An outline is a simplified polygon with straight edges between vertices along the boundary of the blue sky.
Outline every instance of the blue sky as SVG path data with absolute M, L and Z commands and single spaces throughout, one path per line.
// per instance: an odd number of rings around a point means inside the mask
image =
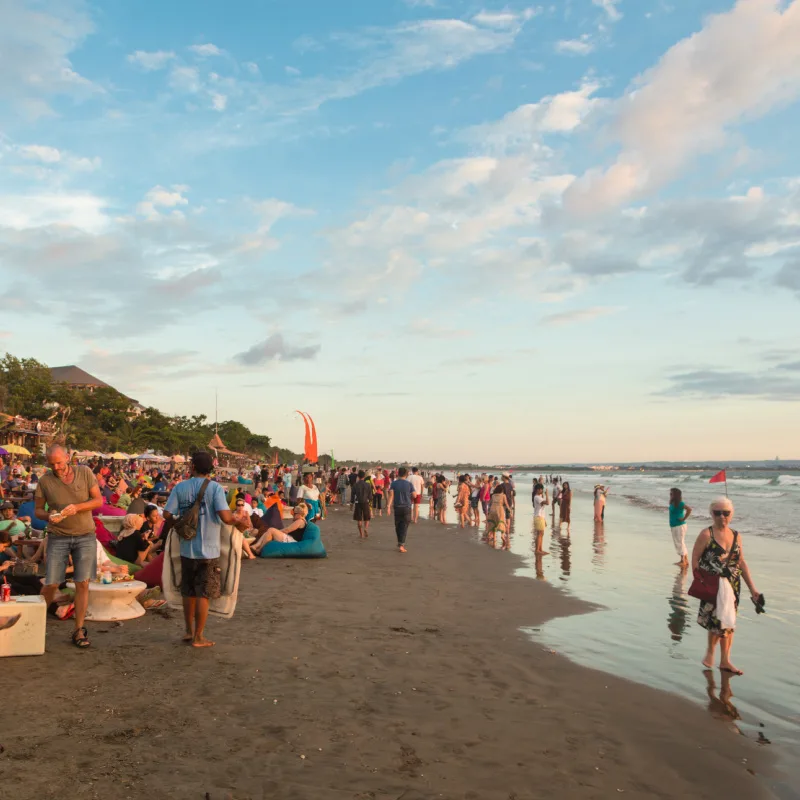
M 266 1 L 0 0 L 0 270 L 5 286 L 2 346 L 54 365 L 75 363 L 165 413 L 210 413 L 218 389 L 221 418 L 238 418 L 286 446 L 301 447 L 302 429 L 295 407 L 313 413 L 323 449 L 352 457 L 420 460 L 541 461 L 797 457 L 796 417 L 800 392 L 800 162 L 795 140 L 800 124 L 800 0 L 567 0 L 551 5 L 434 0 Z

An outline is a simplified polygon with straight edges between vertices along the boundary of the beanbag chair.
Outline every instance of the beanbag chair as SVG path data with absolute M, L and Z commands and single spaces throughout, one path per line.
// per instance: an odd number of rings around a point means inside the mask
M 94 517 L 96 539 L 105 547 L 115 542 L 114 538 L 105 526 L 103 522 L 97 517 Z
M 29 516 L 31 519 L 31 526 L 34 530 L 41 531 L 45 530 L 48 521 L 35 518 L 35 505 L 34 501 L 26 501 L 20 505 L 17 512 L 17 516 Z
M 321 532 L 319 526 L 312 522 L 307 522 L 303 538 L 300 542 L 279 543 L 273 541 L 264 546 L 259 555 L 263 558 L 325 558 L 327 554 L 321 539 Z
M 164 554 L 163 552 L 154 559 L 141 568 L 137 569 L 136 575 L 136 579 L 145 583 L 149 588 L 160 587 L 162 584 L 162 577 Z

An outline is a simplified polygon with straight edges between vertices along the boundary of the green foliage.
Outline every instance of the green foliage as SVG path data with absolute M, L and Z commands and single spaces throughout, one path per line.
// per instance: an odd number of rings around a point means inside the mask
M 153 450 L 167 454 L 188 453 L 206 449 L 214 433 L 214 425 L 209 423 L 205 415 L 170 417 L 151 407 L 137 414 L 130 400 L 112 387 L 98 387 L 94 389 L 73 389 L 64 384 L 52 383 L 49 367 L 33 359 L 20 359 L 8 353 L 0 361 L 0 409 L 11 415 L 19 414 L 29 419 L 47 419 L 52 417 L 67 445 L 80 449 L 108 452 L 119 450 L 130 452 Z M 229 420 L 219 424 L 219 434 L 228 449 L 248 454 L 259 460 L 272 460 L 274 452 L 269 436 L 254 433 L 238 421 Z M 287 450 L 280 450 L 281 463 L 302 460 L 300 456 Z
M 7 353 L 0 361 L 0 407 L 6 413 L 31 418 L 42 418 L 45 404 L 51 400 L 52 386 L 49 368 L 34 358 L 19 358 Z

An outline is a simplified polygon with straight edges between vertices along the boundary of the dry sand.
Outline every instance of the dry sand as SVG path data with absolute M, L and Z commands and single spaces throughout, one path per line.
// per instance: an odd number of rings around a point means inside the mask
M 239 607 L 232 621 L 212 620 L 208 632 L 218 646 L 200 652 L 180 643 L 181 615 L 157 612 L 121 625 L 91 624 L 92 649 L 80 652 L 69 644 L 70 623 L 49 622 L 47 655 L 1 662 L 5 692 L 0 761 L 0 797 L 18 800 L 57 798 L 237 800 L 295 799 L 416 800 L 426 799 L 527 800 L 534 798 L 761 798 L 761 750 L 686 700 L 578 666 L 535 644 L 518 630 L 556 616 L 585 611 L 587 606 L 543 583 L 511 576 L 518 558 L 474 542 L 474 534 L 424 521 L 411 528 L 407 555 L 396 553 L 391 520 L 374 521 L 370 540 L 359 541 L 348 512 L 332 509 L 322 531 L 331 556 L 326 561 L 258 561 L 244 564 Z

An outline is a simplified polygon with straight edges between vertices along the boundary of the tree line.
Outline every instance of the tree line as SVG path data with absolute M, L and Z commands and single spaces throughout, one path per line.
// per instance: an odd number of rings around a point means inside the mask
M 58 428 L 57 440 L 74 449 L 107 452 L 120 451 L 132 453 L 153 450 L 166 454 L 187 453 L 208 449 L 208 444 L 215 432 L 215 426 L 204 415 L 188 416 L 169 416 L 154 408 L 134 409 L 132 400 L 112 387 L 74 388 L 53 381 L 49 367 L 33 358 L 20 358 L 7 353 L 0 361 L 0 409 L 6 414 L 55 423 Z M 228 420 L 218 424 L 218 432 L 227 449 L 252 455 L 256 459 L 272 460 L 275 452 L 269 436 L 252 432 L 242 422 Z M 280 463 L 289 463 L 302 460 L 302 456 L 285 449 L 277 448 Z

